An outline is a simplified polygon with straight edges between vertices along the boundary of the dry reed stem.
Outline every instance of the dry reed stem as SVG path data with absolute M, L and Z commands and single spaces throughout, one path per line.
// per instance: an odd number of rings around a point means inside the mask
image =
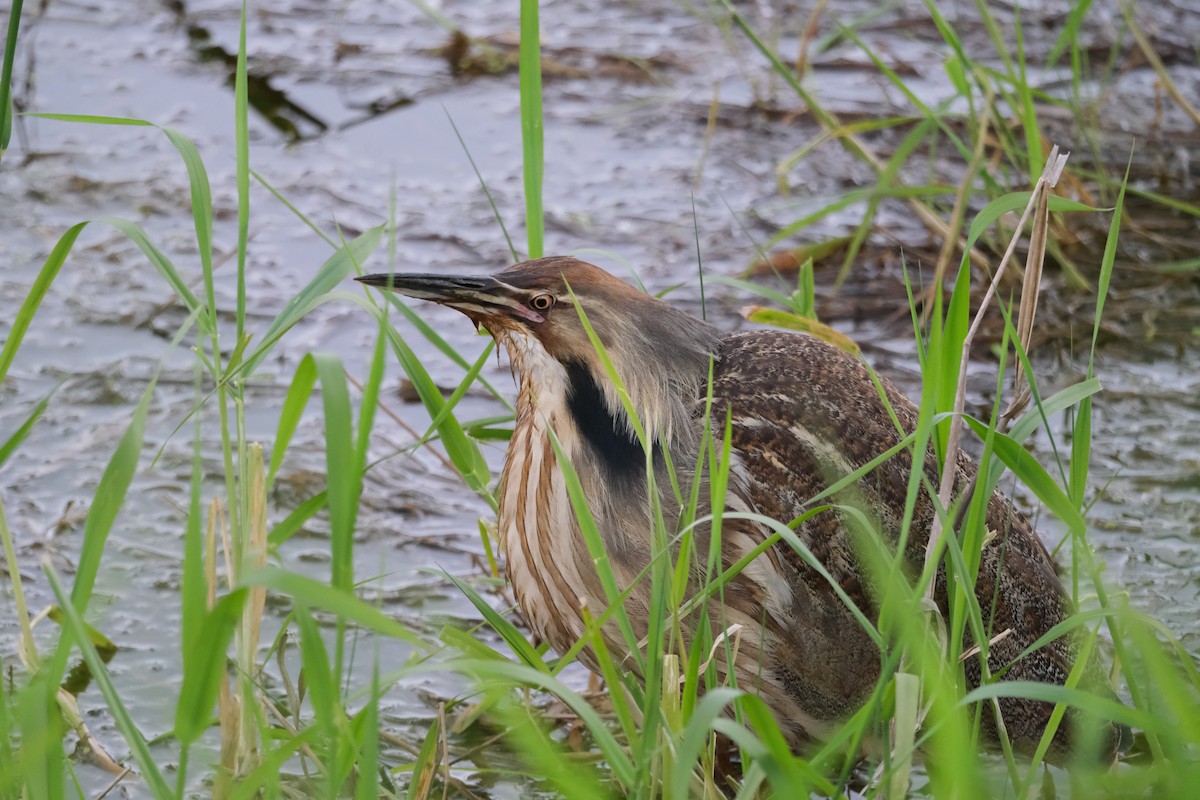
M 238 703 L 229 686 L 229 680 L 226 675 L 220 682 L 218 700 L 218 716 L 220 739 L 219 758 L 213 781 L 212 795 L 215 800 L 222 800 L 231 792 L 236 771 L 236 756 L 238 748 Z M 227 541 L 227 533 L 222 504 L 219 498 L 213 498 L 210 503 L 205 534 L 204 566 L 207 595 L 207 606 L 210 611 L 216 605 L 218 584 L 217 565 L 218 540 Z
M 122 773 L 114 777 L 110 784 L 98 794 L 94 800 L 104 800 L 128 775 L 132 774 L 132 768 L 126 767 Z
M 220 739 L 219 761 L 214 779 L 213 792 L 214 800 L 221 800 L 231 792 L 236 775 L 239 734 L 238 720 L 240 716 L 240 706 L 230 687 L 229 680 L 227 676 L 220 682 L 218 702 L 218 716 Z
M 1032 334 L 1039 296 L 1048 236 L 1049 220 L 1049 192 L 1044 190 L 1037 199 L 1037 206 L 1033 220 L 1016 328 L 1019 342 L 1028 358 L 1032 345 Z M 1018 359 L 1010 404 L 1001 417 L 1002 423 L 1008 423 L 1023 411 L 1028 404 L 1030 394 L 1025 379 L 1024 360 Z
M 77 698 L 65 689 L 60 687 L 57 692 L 56 697 L 57 703 L 63 716 L 83 745 L 90 751 L 93 764 L 116 776 L 120 776 L 127 772 L 128 768 L 118 762 L 91 733 L 83 719 L 78 706 Z
M 274 703 L 262 703 L 262 707 L 267 715 L 274 718 L 276 725 L 289 737 L 294 738 L 300 736 L 300 728 L 285 716 Z M 317 771 L 323 774 L 328 774 L 323 763 L 309 744 L 305 743 L 298 748 L 297 752 L 302 758 L 302 768 L 306 777 L 311 777 L 307 762 L 311 761 Z
M 1121 9 L 1126 21 L 1141 51 L 1156 73 L 1162 85 L 1167 92 L 1198 126 L 1200 126 L 1200 111 L 1188 101 L 1171 78 L 1164 64 L 1147 37 L 1135 20 L 1133 15 L 1132 2 L 1122 2 Z
M 946 462 L 943 467 L 938 497 L 943 509 L 949 509 L 953 495 L 954 481 L 957 474 L 956 461 L 962 434 L 968 363 L 972 343 L 1016 248 L 1031 212 L 1049 190 L 1055 185 L 1065 166 L 1068 155 L 1060 155 L 1057 145 L 1052 148 L 1041 176 L 1035 185 L 1030 198 L 1015 229 L 1014 233 L 963 342 L 955 402 L 946 451 Z M 934 517 L 925 555 L 925 568 L 929 569 L 943 532 L 942 515 L 937 513 Z M 932 599 L 935 581 L 929 581 L 925 595 L 927 599 Z
M 828 5 L 828 0 L 818 0 L 811 12 L 801 34 L 797 57 L 795 63 L 795 71 L 798 76 L 804 76 L 809 70 L 808 51 L 811 43 L 818 31 L 820 18 Z
M 217 531 L 224 528 L 224 522 L 221 503 L 219 498 L 214 498 L 210 503 L 207 521 L 204 558 L 205 575 L 207 591 L 207 607 L 210 612 L 216 603 L 217 585 L 217 569 L 216 560 L 218 535 Z
M 259 763 L 256 717 L 252 710 L 257 702 L 255 695 L 255 679 L 258 672 L 256 657 L 265 602 L 265 587 L 255 587 L 250 590 L 248 600 L 243 608 L 241 623 L 236 633 L 239 674 L 237 690 L 240 715 L 238 743 L 238 774 L 244 774 L 254 769 Z M 251 443 L 248 448 L 245 475 L 248 481 L 246 489 L 249 506 L 249 516 L 247 530 L 249 540 L 243 548 L 243 563 L 239 565 L 235 583 L 239 583 L 243 575 L 265 566 L 267 539 L 265 469 L 262 443 Z
M 250 541 L 244 552 L 242 573 L 257 570 L 266 564 L 268 528 L 266 522 L 266 494 L 263 449 L 261 443 L 251 443 L 248 450 L 249 502 L 250 507 L 249 532 Z M 242 653 L 244 666 L 253 667 L 254 657 L 259 641 L 266 594 L 265 587 L 255 587 L 249 590 L 249 600 L 244 608 L 242 626 L 244 635 Z M 249 668 L 246 674 L 253 677 L 257 670 Z
M 1013 633 L 1015 629 L 1009 628 L 1005 628 L 1002 632 L 992 637 L 988 642 L 989 648 L 999 642 L 1003 640 Z M 959 658 L 960 663 L 964 662 L 969 658 L 981 652 L 982 648 L 977 643 L 964 652 Z
M 704 170 L 716 131 L 720 106 L 720 82 L 714 82 L 712 96 L 709 105 L 704 133 L 701 144 L 700 154 L 697 160 L 692 185 L 692 193 L 697 192 L 702 182 Z

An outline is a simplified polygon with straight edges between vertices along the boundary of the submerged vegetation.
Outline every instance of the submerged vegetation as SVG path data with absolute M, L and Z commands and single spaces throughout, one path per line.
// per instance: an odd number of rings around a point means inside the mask
M 178 567 L 178 652 L 172 728 L 151 736 L 108 671 L 109 635 L 88 623 L 106 549 L 135 479 L 166 447 L 145 435 L 160 371 L 151 375 L 95 488 L 71 570 L 48 558 L 41 566 L 58 602 L 44 618 L 26 605 L 17 544 L 0 495 L 0 535 L 20 640 L 4 651 L 0 730 L 0 797 L 96 797 L 80 777 L 79 760 L 101 765 L 139 797 L 475 797 L 494 785 L 569 797 L 1045 797 L 1190 797 L 1200 777 L 1200 669 L 1172 631 L 1128 602 L 1089 543 L 1090 461 L 1094 440 L 1093 403 L 1102 391 L 1095 360 L 1131 202 L 1194 220 L 1200 208 L 1134 180 L 1105 154 L 1085 85 L 1111 75 L 1117 52 L 1096 64 L 1083 38 L 1092 2 L 1075 0 L 1044 62 L 1029 64 L 1020 15 L 1008 31 L 981 2 L 974 20 L 992 49 L 982 55 L 933 0 L 925 5 L 943 44 L 952 93 L 932 104 L 859 34 L 865 19 L 840 22 L 823 38 L 815 36 L 825 3 L 791 39 L 800 54 L 785 56 L 777 30 L 759 26 L 736 4 L 723 0 L 692 12 L 728 36 L 731 57 L 756 85 L 753 115 L 799 104 L 822 131 L 778 166 L 780 191 L 801 194 L 788 175 L 818 147 L 832 141 L 867 168 L 874 181 L 782 227 L 752 255 L 759 272 L 797 271 L 774 285 L 721 277 L 721 283 L 772 304 L 749 313 L 752 320 L 800 328 L 858 354 L 857 344 L 816 320 L 815 260 L 837 266 L 835 284 L 852 284 L 884 202 L 898 198 L 940 246 L 926 268 L 894 281 L 908 303 L 921 370 L 920 418 L 905 447 L 951 454 L 967 438 L 982 467 L 967 498 L 912 481 L 908 503 L 928 487 L 943 501 L 923 574 L 910 578 L 878 552 L 882 617 L 862 622 L 881 645 L 880 679 L 867 704 L 826 742 L 793 754 L 762 701 L 730 684 L 713 666 L 713 650 L 738 647 L 738 631 L 685 643 L 670 622 L 691 609 L 682 578 L 705 563 L 713 594 L 730 578 L 692 543 L 696 527 L 721 527 L 726 463 L 718 453 L 724 409 L 713 408 L 706 446 L 694 468 L 708 473 L 711 502 L 686 497 L 679 527 L 672 512 L 654 508 L 655 557 L 645 570 L 659 624 L 636 646 L 636 669 L 608 653 L 595 631 L 611 620 L 625 630 L 622 595 L 581 495 L 575 509 L 613 604 L 596 610 L 590 634 L 568 652 L 555 654 L 531 643 L 497 587 L 502 562 L 486 517 L 479 525 L 483 570 L 473 578 L 445 576 L 477 609 L 489 630 L 393 619 L 371 600 L 371 576 L 355 561 L 358 516 L 374 461 L 370 449 L 388 366 L 397 360 L 431 419 L 418 444 L 438 448 L 463 485 L 496 508 L 494 475 L 480 443 L 507 436 L 511 417 L 464 419 L 460 401 L 478 385 L 510 409 L 508 398 L 479 378 L 493 347 L 471 361 L 393 295 L 352 292 L 348 280 L 399 235 L 394 207 L 388 223 L 335 238 L 303 220 L 333 251 L 272 320 L 260 325 L 246 305 L 252 180 L 289 201 L 251 168 L 246 11 L 233 62 L 237 221 L 235 303 L 218 303 L 213 192 L 201 150 L 181 130 L 138 119 L 39 112 L 46 124 L 157 127 L 178 153 L 188 176 L 197 265 L 181 269 L 134 221 L 108 216 L 65 228 L 35 276 L 0 349 L 0 385 L 23 357 L 21 345 L 87 225 L 110 225 L 134 244 L 183 308 L 157 368 L 189 349 L 194 362 L 194 400 L 177 411 L 175 437 L 191 437 L 190 486 L 170 555 Z M 987 657 L 986 613 L 974 600 L 987 500 L 1003 479 L 1039 501 L 1065 536 L 1052 544 L 1078 611 L 1039 643 L 1067 634 L 1110 655 L 1119 703 L 1078 688 L 1079 670 L 1062 686 L 986 680 L 968 694 L 963 663 Z M 365 380 L 352 382 L 338 353 L 312 352 L 295 367 L 268 441 L 247 435 L 254 375 L 314 307 L 341 302 L 378 322 Z M 1054 392 L 1038 384 L 1033 348 L 1043 257 L 1063 285 L 1089 296 L 1090 339 L 1072 344 L 1087 357 L 1080 381 Z M 518 53 L 527 257 L 541 257 L 544 244 L 542 74 L 537 1 L 522 1 Z M 852 42 L 908 107 L 904 115 L 846 120 L 826 108 L 806 79 L 815 56 L 835 40 Z M 1044 764 L 1055 726 L 1070 712 L 1127 724 L 1137 735 L 1116 766 L 1081 760 L 1066 771 Z M 1056 702 L 1055 719 L 1033 758 L 981 744 L 981 728 L 1004 696 Z M 269 521 L 268 508 L 307 408 L 323 424 L 325 483 Z M 382 719 L 390 693 L 414 675 L 457 675 L 462 693 L 437 699 L 437 715 L 415 740 L 396 735 Z M 282 567 L 276 556 L 306 524 L 327 519 L 329 578 L 321 580 Z M 443 391 L 395 321 L 401 317 L 462 373 L 459 385 Z M 1138 53 L 1155 65 L 1166 102 L 1196 115 L 1128 9 L 1121 17 Z M 996 364 L 990 407 L 977 414 L 964 405 L 968 357 Z M 18 451 L 55 400 L 52 392 L 0 435 L 0 468 Z M 848 209 L 863 212 L 851 235 L 813 246 L 797 244 L 816 221 Z M 13 131 L 9 88 L 22 4 L 14 1 L 5 48 L 0 152 Z M 1047 107 L 1067 115 L 1083 151 L 1068 161 L 1058 155 L 1044 118 Z M 924 596 L 940 566 L 953 582 L 947 618 L 931 613 Z M 1029 79 L 1032 69 L 1067 68 L 1069 89 L 1055 94 Z M 571 666 L 584 645 L 593 648 L 605 688 Z M 112 721 L 122 744 L 100 741 L 88 728 L 97 708 Z M 1054 462 L 1041 465 L 1022 445 L 1039 431 L 1049 439 Z M 773 544 L 807 553 L 782 519 L 770 522 Z M 1062 243 L 1095 235 L 1102 241 L 1084 260 Z M 406 661 L 386 662 L 378 655 L 382 641 L 403 643 Z M 920 165 L 937 157 L 955 164 L 953 180 Z M 1159 263 L 1164 273 L 1196 270 L 1194 257 Z M 976 632 L 981 652 L 961 651 L 965 630 Z M 812 500 L 814 514 L 831 504 L 832 491 Z M 715 99 L 707 119 L 710 135 L 722 112 Z M 68 672 L 90 676 L 86 695 Z M 992 349 L 973 341 L 986 324 Z

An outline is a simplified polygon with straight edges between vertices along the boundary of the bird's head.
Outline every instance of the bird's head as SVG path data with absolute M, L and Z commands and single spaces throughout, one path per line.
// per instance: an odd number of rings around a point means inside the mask
M 549 257 L 517 264 L 491 276 L 459 276 L 432 274 L 379 274 L 360 277 L 359 282 L 456 308 L 506 346 L 516 369 L 537 384 L 547 380 L 556 363 L 565 371 L 567 391 L 581 370 L 603 394 L 606 405 L 616 419 L 625 419 L 623 410 L 578 312 L 581 308 L 627 388 L 648 429 L 668 435 L 680 420 L 672 403 L 691 402 L 706 377 L 709 356 L 716 356 L 720 334 L 715 328 L 618 279 L 598 267 L 571 257 Z

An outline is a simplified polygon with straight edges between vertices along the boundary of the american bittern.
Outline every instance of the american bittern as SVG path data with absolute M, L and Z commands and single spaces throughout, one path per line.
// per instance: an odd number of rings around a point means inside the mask
M 650 581 L 636 581 L 653 556 L 645 451 L 574 305 L 578 302 L 616 369 L 649 440 L 676 465 L 694 465 L 702 437 L 710 368 L 717 435 L 727 407 L 731 411 L 730 476 L 726 508 L 789 522 L 804 514 L 809 499 L 896 445 L 917 423 L 917 408 L 885 379 L 882 383 L 897 421 L 889 414 L 863 363 L 813 337 L 768 330 L 727 334 L 573 257 L 553 257 L 518 264 L 490 277 L 389 274 L 365 276 L 359 281 L 456 308 L 505 346 L 520 380 L 515 427 L 500 482 L 499 526 L 510 583 L 534 633 L 563 653 L 585 633 L 583 608 L 596 615 L 608 603 L 571 505 L 550 432 L 576 470 L 621 589 L 633 585 L 625 606 L 639 636 L 645 636 Z M 734 669 L 740 686 L 757 692 L 768 703 L 794 748 L 826 736 L 860 707 L 880 677 L 880 651 L 827 581 L 785 543 L 768 548 L 723 589 L 723 603 L 709 618 L 744 626 Z M 1064 636 L 1021 658 L 1022 652 L 1072 611 L 1047 550 L 1024 517 L 998 491 L 989 500 L 986 523 L 991 539 L 983 548 L 975 592 L 992 634 L 1011 631 L 990 645 L 989 669 L 1008 668 L 1005 679 L 1062 683 L 1071 669 L 1079 639 Z M 878 617 L 878 599 L 847 516 L 827 510 L 798 525 L 796 533 L 860 610 Z M 855 483 L 853 493 L 883 542 L 895 547 L 901 533 L 913 457 L 909 447 L 883 462 Z M 999 701 L 1008 736 L 1022 750 L 1032 750 L 1045 729 L 1053 706 L 1019 697 Z M 763 525 L 743 519 L 725 519 L 721 535 L 723 567 L 727 570 L 770 535 Z M 904 554 L 910 574 L 920 572 L 935 510 L 933 498 L 924 490 L 915 503 Z M 960 453 L 957 462 L 959 492 L 969 484 L 976 466 Z M 1061 760 L 1069 750 L 1069 724 L 1062 725 L 1051 755 Z M 938 464 L 931 451 L 922 464 L 930 486 L 937 486 Z M 945 615 L 947 595 L 944 569 L 940 571 L 934 599 Z M 982 668 L 977 657 L 966 659 L 967 682 L 978 684 Z M 1097 734 L 1109 756 L 1117 739 L 1111 728 Z M 608 648 L 628 652 L 620 635 L 604 635 Z M 1098 663 L 1087 664 L 1088 682 L 1101 683 Z

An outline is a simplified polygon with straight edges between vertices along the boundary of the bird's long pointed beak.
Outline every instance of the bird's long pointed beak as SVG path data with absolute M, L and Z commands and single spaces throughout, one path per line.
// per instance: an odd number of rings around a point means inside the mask
M 484 276 L 450 276 L 431 274 L 380 273 L 362 276 L 354 279 L 365 285 L 388 289 L 413 297 L 438 302 L 473 301 L 495 302 L 501 284 L 493 278 Z
M 543 317 L 527 307 L 514 288 L 490 276 L 452 276 L 433 274 L 382 273 L 356 277 L 357 281 L 366 285 L 390 290 L 415 298 L 431 301 L 452 307 L 479 321 L 485 321 L 503 312 L 534 322 L 541 322 Z

